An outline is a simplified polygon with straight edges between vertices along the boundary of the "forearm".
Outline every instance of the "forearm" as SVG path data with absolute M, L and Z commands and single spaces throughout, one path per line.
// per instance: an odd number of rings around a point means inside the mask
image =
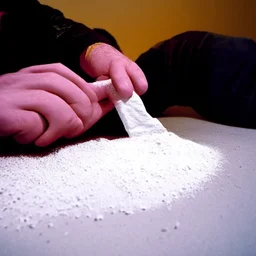
M 48 48 L 48 51 L 52 52 L 52 59 L 62 63 L 76 72 L 79 72 L 80 66 L 80 57 L 89 46 L 95 43 L 102 42 L 108 43 L 108 39 L 83 24 L 74 21 L 65 17 L 60 11 L 45 5 L 40 4 L 37 0 L 27 0 L 22 6 L 18 3 L 11 8 L 7 9 L 9 15 L 12 22 L 18 24 L 22 23 L 22 25 L 16 26 L 26 30 L 27 35 L 40 34 L 40 38 L 44 41 L 44 43 L 40 41 L 39 45 L 43 45 Z M 18 10 L 17 6 L 20 6 L 20 10 Z

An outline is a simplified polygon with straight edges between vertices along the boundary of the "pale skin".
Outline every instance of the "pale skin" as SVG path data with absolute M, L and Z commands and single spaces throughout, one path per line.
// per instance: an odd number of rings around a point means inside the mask
M 0 137 L 13 137 L 18 143 L 25 144 L 33 143 L 38 146 L 43 147 L 51 144 L 60 138 L 73 138 L 78 136 L 85 132 L 114 107 L 108 96 L 106 88 L 95 88 L 92 84 L 88 83 L 79 76 L 63 65 L 58 63 L 35 66 L 25 68 L 14 73 L 5 74 L 0 77 Z M 125 99 L 129 98 L 134 90 L 140 95 L 146 92 L 148 86 L 147 81 L 142 71 L 135 63 L 111 46 L 106 44 L 102 44 L 95 48 L 91 53 L 88 59 L 84 59 L 84 53 L 81 55 L 80 64 L 83 70 L 88 74 L 98 80 L 104 78 L 111 78 L 114 86 L 118 93 Z

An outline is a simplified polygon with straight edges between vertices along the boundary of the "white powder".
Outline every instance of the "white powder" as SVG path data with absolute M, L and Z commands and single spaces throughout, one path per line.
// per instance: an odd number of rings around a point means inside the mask
M 109 213 L 123 212 L 127 214 L 132 214 L 142 210 L 155 209 L 165 205 L 170 206 L 173 200 L 185 196 L 191 196 L 200 189 L 204 183 L 209 181 L 220 169 L 221 163 L 221 154 L 215 150 L 181 138 L 171 133 L 167 133 L 112 140 L 100 139 L 65 147 L 56 152 L 43 157 L 22 156 L 0 157 L 0 225 L 16 228 L 34 226 L 46 216 L 53 216 L 66 215 L 76 218 L 83 217 L 90 217 L 94 220 L 103 220 L 104 214 Z
M 173 200 L 183 196 L 193 195 L 197 191 L 202 188 L 203 183 L 209 181 L 214 174 L 221 168 L 221 156 L 218 151 L 180 138 L 172 133 L 168 133 L 158 120 L 153 118 L 147 113 L 139 96 L 135 94 L 126 102 L 122 101 L 115 92 L 110 80 L 94 84 L 97 86 L 108 86 L 112 99 L 128 133 L 131 138 L 118 139 L 114 140 L 100 139 L 62 148 L 58 151 L 43 157 L 2 157 L 0 164 L 0 224 L 6 227 L 13 225 L 17 230 L 24 226 L 34 228 L 38 222 L 46 216 L 52 216 L 67 215 L 75 218 L 90 217 L 96 221 L 102 221 L 106 213 L 122 212 L 128 215 L 141 210 L 155 209 L 164 205 L 170 206 Z M 53 228 L 55 224 L 49 223 L 48 227 Z

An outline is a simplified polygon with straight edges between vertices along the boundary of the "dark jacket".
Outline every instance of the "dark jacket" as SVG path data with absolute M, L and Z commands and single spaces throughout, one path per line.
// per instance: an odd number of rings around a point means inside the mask
M 22 68 L 34 65 L 58 62 L 62 63 L 74 71 L 78 73 L 82 74 L 79 63 L 79 58 L 82 52 L 90 45 L 97 42 L 111 43 L 107 38 L 93 30 L 82 24 L 66 18 L 60 11 L 45 5 L 40 4 L 37 0 L 4 0 L 0 2 L 0 10 L 8 13 L 1 19 L 0 38 L 0 74 L 3 74 L 17 71 Z

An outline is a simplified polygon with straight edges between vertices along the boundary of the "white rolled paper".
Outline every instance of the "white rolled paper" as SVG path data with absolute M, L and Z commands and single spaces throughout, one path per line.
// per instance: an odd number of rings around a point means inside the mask
M 133 92 L 132 96 L 126 101 L 122 100 L 116 91 L 113 85 L 111 79 L 107 80 L 99 81 L 93 83 L 94 86 L 100 86 L 98 87 L 104 86 L 108 87 L 109 93 L 110 98 L 114 104 L 117 111 L 126 131 L 130 137 L 139 136 L 144 134 L 163 133 L 168 132 L 163 126 L 159 120 L 150 116 L 145 107 L 141 99 L 137 93 Z

